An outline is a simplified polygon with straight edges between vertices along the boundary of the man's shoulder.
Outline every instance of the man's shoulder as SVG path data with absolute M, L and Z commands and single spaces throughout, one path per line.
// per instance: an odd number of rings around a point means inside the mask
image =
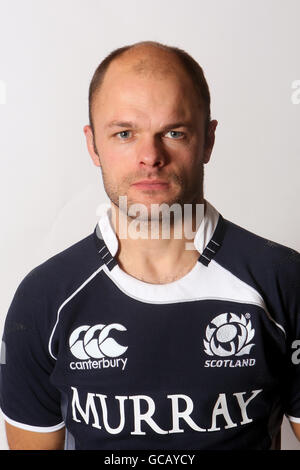
M 289 274 L 293 275 L 297 273 L 299 278 L 300 262 L 300 253 L 296 250 L 288 246 L 266 238 L 240 226 L 224 218 L 225 231 L 222 248 L 219 252 L 218 261 L 235 270 L 235 271 L 244 270 L 254 273 L 258 272 L 267 274 L 269 272 L 280 275 Z
M 40 293 L 53 295 L 54 293 L 60 296 L 59 294 L 76 287 L 79 283 L 83 282 L 88 277 L 102 264 L 101 259 L 98 255 L 96 245 L 94 239 L 94 232 L 90 234 L 50 257 L 30 270 L 25 276 L 20 284 L 19 289 L 35 291 L 36 295 Z

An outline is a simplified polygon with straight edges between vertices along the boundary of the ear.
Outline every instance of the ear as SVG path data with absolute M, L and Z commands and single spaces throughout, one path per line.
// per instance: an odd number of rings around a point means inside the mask
M 86 125 L 83 129 L 86 138 L 87 148 L 90 155 L 93 161 L 96 166 L 101 166 L 100 159 L 95 146 L 94 137 L 92 129 L 90 125 Z
M 215 140 L 215 131 L 218 124 L 218 121 L 214 120 L 210 120 L 207 131 L 205 144 L 204 147 L 204 156 L 203 163 L 208 163 L 212 152 Z

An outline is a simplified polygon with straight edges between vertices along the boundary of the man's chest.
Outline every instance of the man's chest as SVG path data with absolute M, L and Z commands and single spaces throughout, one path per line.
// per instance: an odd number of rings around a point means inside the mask
M 58 356 L 51 380 L 67 399 L 67 419 L 72 429 L 86 427 L 94 434 L 96 428 L 102 437 L 111 435 L 129 439 L 136 435 L 147 439 L 151 436 L 191 435 L 224 432 L 249 425 L 258 419 L 268 419 L 271 407 L 279 401 L 281 376 L 284 364 L 284 346 L 283 335 L 259 306 L 234 302 L 210 300 L 168 304 L 155 304 L 137 301 L 124 295 L 112 296 L 108 293 L 100 298 L 84 295 L 65 310 L 57 332 Z

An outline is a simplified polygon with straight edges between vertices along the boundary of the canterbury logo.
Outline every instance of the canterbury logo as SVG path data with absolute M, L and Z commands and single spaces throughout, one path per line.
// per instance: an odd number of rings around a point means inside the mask
M 126 331 L 126 329 L 123 325 L 116 323 L 108 325 L 98 324 L 94 326 L 84 325 L 77 328 L 71 333 L 69 340 L 69 346 L 72 353 L 76 358 L 83 360 L 89 359 L 91 358 L 98 359 L 106 357 L 113 358 L 117 357 L 123 354 L 128 348 L 117 343 L 114 339 L 109 337 L 110 330 Z
M 249 318 L 250 314 L 241 315 L 239 316 L 233 313 L 224 313 L 215 317 L 207 327 L 206 330 L 206 338 L 204 341 L 205 353 L 211 356 L 215 355 L 223 357 L 228 356 L 241 356 L 249 353 L 254 344 L 250 342 L 254 338 L 255 331 L 251 324 L 250 320 L 247 321 L 247 317 Z

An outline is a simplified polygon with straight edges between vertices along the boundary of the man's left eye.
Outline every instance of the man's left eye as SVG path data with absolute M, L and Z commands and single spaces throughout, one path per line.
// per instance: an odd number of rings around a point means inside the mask
M 125 130 L 124 131 L 118 132 L 116 135 L 120 136 L 121 138 L 122 136 L 121 140 L 126 140 L 128 139 L 123 139 L 123 137 L 126 137 L 126 133 L 127 134 L 131 131 Z M 128 138 L 128 135 L 127 136 Z
M 172 131 L 168 131 L 167 134 L 171 134 L 171 136 L 175 138 L 175 140 L 179 138 L 180 137 L 184 137 L 184 133 L 179 131 L 175 131 L 171 130 Z

